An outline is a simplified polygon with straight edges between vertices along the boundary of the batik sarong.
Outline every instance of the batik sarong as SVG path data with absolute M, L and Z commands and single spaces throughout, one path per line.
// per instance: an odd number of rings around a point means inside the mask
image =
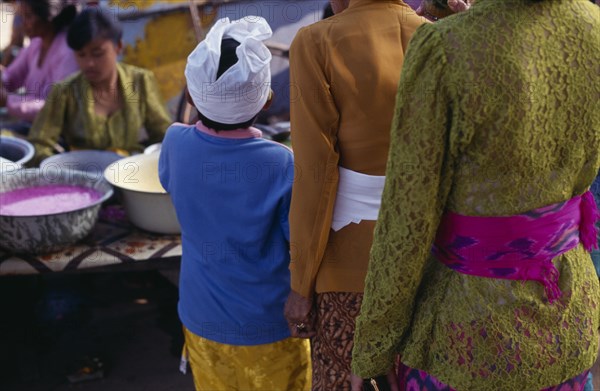
M 456 391 L 455 389 L 445 384 L 434 377 L 421 370 L 411 368 L 401 363 L 398 372 L 399 391 Z M 582 391 L 587 381 L 589 370 L 558 385 L 553 386 L 541 389 L 541 391 Z

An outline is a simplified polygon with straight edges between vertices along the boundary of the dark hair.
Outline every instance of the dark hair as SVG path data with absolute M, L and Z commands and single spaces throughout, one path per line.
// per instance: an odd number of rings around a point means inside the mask
M 70 25 L 77 15 L 77 8 L 73 4 L 67 5 L 62 4 L 57 7 L 55 0 L 53 5 L 52 0 L 21 0 L 21 2 L 27 5 L 32 11 L 32 13 L 42 20 L 49 22 L 53 25 L 54 30 L 58 32 Z
M 240 43 L 234 39 L 228 38 L 224 38 L 221 43 L 221 53 L 218 70 L 216 78 L 219 79 L 223 73 L 224 73 L 236 63 L 238 62 L 236 50 Z
M 322 19 L 327 19 L 335 15 L 334 14 L 332 7 L 330 3 L 328 3 L 325 7 L 323 11 Z
M 198 112 L 198 119 L 207 127 L 216 131 L 229 131 L 238 129 L 242 129 L 250 127 L 254 124 L 257 118 L 259 113 L 251 119 L 243 123 L 233 124 L 225 124 L 214 121 L 207 118 L 202 113 Z
M 91 41 L 98 39 L 108 39 L 117 44 L 121 41 L 123 33 L 122 29 L 119 23 L 115 21 L 113 16 L 105 10 L 99 7 L 95 7 L 86 9 L 79 14 L 72 23 L 69 29 L 67 37 L 67 42 L 70 48 L 75 51 L 80 50 Z
M 236 52 L 236 48 L 241 44 L 237 41 L 230 38 L 224 38 L 221 43 L 221 55 L 216 79 L 219 79 L 223 73 L 224 73 L 236 63 L 239 61 Z M 216 131 L 221 131 L 234 130 L 242 128 L 247 128 L 253 125 L 259 113 L 251 119 L 243 123 L 233 124 L 224 124 L 211 120 L 199 112 L 198 115 L 200 121 L 207 127 L 215 130 Z

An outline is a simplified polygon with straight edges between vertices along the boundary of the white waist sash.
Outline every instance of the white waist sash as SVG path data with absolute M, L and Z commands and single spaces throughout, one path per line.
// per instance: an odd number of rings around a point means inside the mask
M 377 220 L 385 181 L 385 176 L 373 176 L 360 173 L 340 167 L 339 168 L 339 182 L 331 227 L 334 231 L 338 231 L 351 223 L 359 223 L 363 220 Z

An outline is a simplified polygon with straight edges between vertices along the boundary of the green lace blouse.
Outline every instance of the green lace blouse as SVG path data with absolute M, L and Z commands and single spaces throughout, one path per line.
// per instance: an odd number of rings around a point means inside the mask
M 383 374 L 391 368 L 397 353 L 408 366 L 424 370 L 458 390 L 537 390 L 563 382 L 593 366 L 598 349 L 600 286 L 589 254 L 580 246 L 553 260 L 560 273 L 561 301 L 549 305 L 541 283 L 472 277 L 452 271 L 431 257 L 430 250 L 443 210 L 478 216 L 512 215 L 569 199 L 588 190 L 600 167 L 600 9 L 586 0 L 478 0 L 471 10 L 419 28 L 410 43 L 398 90 L 383 202 L 375 232 L 362 307 L 357 323 L 352 370 L 363 378 Z

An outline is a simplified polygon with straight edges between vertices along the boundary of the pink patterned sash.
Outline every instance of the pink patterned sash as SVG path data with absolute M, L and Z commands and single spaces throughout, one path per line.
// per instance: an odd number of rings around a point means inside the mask
M 587 251 L 598 248 L 596 221 L 600 220 L 600 214 L 595 203 L 592 193 L 588 191 L 567 201 L 536 209 L 519 215 L 500 217 L 465 216 L 451 212 L 445 212 L 439 227 L 433 248 L 433 253 L 437 259 L 453 270 L 465 274 L 482 277 L 540 282 L 545 288 L 546 295 L 550 304 L 562 296 L 558 285 L 559 273 L 552 261 L 556 257 L 574 248 L 581 242 Z

